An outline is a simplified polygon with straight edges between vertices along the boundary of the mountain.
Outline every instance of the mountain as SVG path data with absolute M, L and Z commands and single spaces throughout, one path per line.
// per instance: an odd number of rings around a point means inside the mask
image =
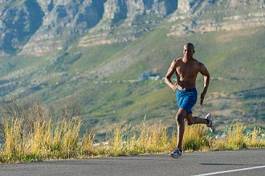
M 95 30 L 94 34 L 101 35 L 107 35 L 112 32 L 120 29 L 124 31 L 124 37 L 115 40 L 132 40 L 140 33 L 157 24 L 161 21 L 163 17 L 167 16 L 177 9 L 177 0 L 138 0 L 134 1 L 120 0 L 48 0 L 24 0 L 20 1 L 14 0 L 5 0 L 1 2 L 1 23 L 0 32 L 3 33 L 0 39 L 1 43 L 0 48 L 3 53 L 12 54 L 22 52 L 22 54 L 44 55 L 66 48 L 73 41 L 77 39 L 93 28 Z M 147 24 L 147 29 L 140 28 L 142 22 L 152 24 Z
M 0 59 L 0 99 L 3 105 L 14 99 L 25 102 L 40 101 L 57 113 L 64 109 L 73 115 L 79 115 L 83 118 L 85 127 L 95 129 L 100 133 L 104 134 L 113 127 L 113 123 L 128 124 L 136 124 L 145 119 L 149 121 L 161 121 L 169 126 L 175 123 L 174 116 L 176 112 L 174 94 L 163 83 L 162 78 L 165 74 L 169 65 L 174 57 L 181 56 L 183 46 L 187 41 L 195 43 L 195 57 L 207 66 L 212 76 L 211 83 L 204 107 L 196 106 L 193 114 L 202 115 L 209 111 L 213 114 L 219 130 L 234 121 L 242 121 L 247 124 L 264 126 L 265 114 L 264 106 L 265 100 L 264 88 L 265 82 L 264 77 L 265 55 L 264 47 L 265 33 L 264 26 L 265 2 L 258 0 L 189 0 L 136 0 L 132 1 L 120 0 L 101 0 L 65 1 L 2 0 L 0 7 L 1 16 L 0 29 L 0 47 L 2 55 Z M 198 91 L 202 88 L 202 78 L 198 77 Z
M 123 0 L 54 0 L 1 0 L 0 13 L 1 18 L 0 23 L 0 52 L 4 55 L 16 54 L 41 56 L 64 50 L 72 43 L 81 39 L 80 46 L 119 43 L 132 41 L 158 26 L 164 19 L 174 22 L 168 35 L 181 35 L 188 32 L 206 32 L 220 30 L 233 30 L 253 26 L 264 26 L 264 1 L 256 0 L 251 1 L 247 0 L 240 1 L 240 0 L 171 0 L 137 0 L 133 1 Z

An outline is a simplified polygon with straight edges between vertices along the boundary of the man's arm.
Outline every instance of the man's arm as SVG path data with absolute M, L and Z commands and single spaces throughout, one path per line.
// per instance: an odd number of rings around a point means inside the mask
M 172 83 L 171 78 L 174 73 L 176 70 L 176 59 L 174 59 L 171 64 L 166 74 L 164 82 L 174 91 L 177 89 L 177 85 Z
M 204 99 L 205 95 L 206 95 L 210 80 L 210 75 L 207 69 L 204 64 L 200 64 L 200 73 L 203 75 L 204 79 L 204 86 L 203 90 L 201 94 L 201 98 L 200 103 L 202 106 Z

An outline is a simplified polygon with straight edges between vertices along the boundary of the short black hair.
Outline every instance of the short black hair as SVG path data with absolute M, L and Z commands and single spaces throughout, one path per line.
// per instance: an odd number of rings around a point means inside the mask
M 184 47 L 189 48 L 190 48 L 194 51 L 192 52 L 195 52 L 195 48 L 193 44 L 189 42 L 190 43 L 186 43 L 184 46 Z
M 183 46 L 187 46 L 189 49 L 190 47 L 194 49 L 194 45 L 191 43 L 187 43 Z

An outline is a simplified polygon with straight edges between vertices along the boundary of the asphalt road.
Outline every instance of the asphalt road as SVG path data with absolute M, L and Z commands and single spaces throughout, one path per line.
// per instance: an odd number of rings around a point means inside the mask
M 204 152 L 185 153 L 181 159 L 173 159 L 166 155 L 139 156 L 131 157 L 104 158 L 102 159 L 76 160 L 64 160 L 48 161 L 26 164 L 0 164 L 0 176 L 166 176 L 205 175 L 245 176 L 265 176 L 265 150 L 245 150 L 243 151 L 232 151 L 212 152 L 202 153 Z

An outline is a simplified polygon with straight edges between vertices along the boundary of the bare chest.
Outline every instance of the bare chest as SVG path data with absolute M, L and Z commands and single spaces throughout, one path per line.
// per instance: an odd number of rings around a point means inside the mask
M 178 66 L 177 65 L 176 70 L 177 74 L 181 77 L 179 78 L 185 78 L 189 79 L 196 78 L 196 77 L 198 73 L 198 69 L 196 65 L 194 64 L 182 64 Z

